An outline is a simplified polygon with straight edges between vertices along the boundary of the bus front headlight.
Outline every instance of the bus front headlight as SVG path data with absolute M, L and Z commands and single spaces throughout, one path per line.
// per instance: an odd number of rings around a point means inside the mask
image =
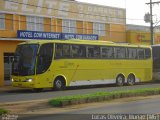
M 34 79 L 31 78 L 27 79 L 27 82 L 32 82 L 33 80 Z

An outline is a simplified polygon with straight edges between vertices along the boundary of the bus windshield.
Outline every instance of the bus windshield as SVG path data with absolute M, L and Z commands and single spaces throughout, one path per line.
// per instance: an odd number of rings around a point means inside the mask
M 35 73 L 35 69 L 36 57 L 38 49 L 38 46 L 40 45 L 36 44 L 24 44 L 26 45 L 21 45 L 17 46 L 17 49 L 16 50 L 14 59 L 12 69 L 12 74 L 15 75 L 25 76 L 30 75 L 34 75 Z

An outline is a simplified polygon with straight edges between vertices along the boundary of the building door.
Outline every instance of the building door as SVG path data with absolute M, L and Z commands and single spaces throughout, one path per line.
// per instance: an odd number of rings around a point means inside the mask
M 12 61 L 14 57 L 14 53 L 4 53 L 4 84 L 6 85 L 10 85 L 11 83 L 11 77 L 12 65 Z

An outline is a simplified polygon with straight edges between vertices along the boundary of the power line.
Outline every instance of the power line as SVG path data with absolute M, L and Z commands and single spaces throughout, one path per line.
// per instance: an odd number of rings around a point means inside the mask
M 155 1 L 157 2 L 152 2 L 146 3 L 147 5 L 152 4 L 160 4 L 160 1 Z

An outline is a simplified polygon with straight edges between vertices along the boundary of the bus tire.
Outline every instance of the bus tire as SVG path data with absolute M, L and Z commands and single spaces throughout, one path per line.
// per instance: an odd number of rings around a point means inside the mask
M 116 85 L 119 86 L 123 86 L 124 85 L 125 77 L 121 74 L 117 76 L 116 79 Z
M 127 80 L 127 85 L 130 85 L 131 86 L 135 84 L 135 76 L 133 74 L 129 74 Z
M 65 90 L 66 86 L 66 85 L 65 81 L 63 77 L 57 77 L 54 82 L 54 89 L 57 90 Z

